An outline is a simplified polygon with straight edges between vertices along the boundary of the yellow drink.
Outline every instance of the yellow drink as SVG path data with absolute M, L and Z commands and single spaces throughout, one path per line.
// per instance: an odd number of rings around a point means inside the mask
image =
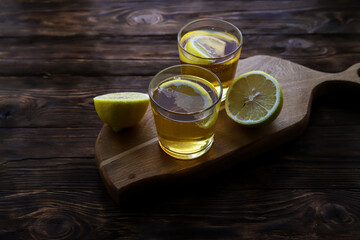
M 242 46 L 243 39 L 240 31 L 233 25 L 224 21 L 216 19 L 202 19 L 190 23 L 181 29 L 178 36 L 179 59 L 181 63 L 194 64 L 208 69 L 217 75 L 222 83 L 223 89 L 224 89 L 223 100 L 226 96 L 227 89 L 228 89 L 235 77 L 236 72 Z
M 160 145 L 165 152 L 174 157 L 182 159 L 191 159 L 199 156 L 205 153 L 211 146 L 213 142 L 215 127 L 220 105 L 221 90 L 218 89 L 207 80 L 197 76 L 181 74 L 169 77 L 158 83 L 156 87 L 151 91 L 152 109 Z

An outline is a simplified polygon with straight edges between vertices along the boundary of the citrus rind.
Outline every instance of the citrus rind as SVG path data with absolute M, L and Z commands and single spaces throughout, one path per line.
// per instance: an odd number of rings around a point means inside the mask
M 111 93 L 98 96 L 93 99 L 96 112 L 102 121 L 110 126 L 116 132 L 121 130 L 125 128 L 131 127 L 137 124 L 144 116 L 149 104 L 149 98 L 148 94 L 136 92 L 121 92 L 119 93 Z
M 225 103 L 226 114 L 233 120 L 238 123 L 245 126 L 254 126 L 259 127 L 270 123 L 275 120 L 280 113 L 283 105 L 283 93 L 280 85 L 276 79 L 270 75 L 262 71 L 251 71 L 240 76 L 234 80 L 228 91 Z M 252 79 L 256 79 L 258 85 L 249 86 L 249 81 Z M 273 90 L 275 94 L 268 94 L 272 92 Z M 264 81 L 259 80 L 261 77 Z

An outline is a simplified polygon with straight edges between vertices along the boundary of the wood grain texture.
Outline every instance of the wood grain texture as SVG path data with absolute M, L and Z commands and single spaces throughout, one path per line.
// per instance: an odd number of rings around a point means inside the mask
M 160 0 L 138 1 L 108 0 L 55 0 L 49 1 L 5 0 L 0 3 L 0 239 L 197 239 L 359 239 L 359 214 L 360 114 L 358 89 L 346 87 L 329 88 L 313 102 L 308 126 L 298 138 L 280 147 L 208 177 L 171 183 L 168 187 L 158 186 L 129 198 L 120 205 L 115 204 L 108 194 L 99 174 L 94 158 L 94 145 L 102 123 L 96 115 L 91 100 L 96 95 L 116 91 L 137 91 L 146 92 L 148 83 L 154 74 L 165 67 L 178 63 L 176 36 L 179 27 L 192 20 L 202 17 L 218 17 L 232 22 L 242 30 L 245 40 L 241 60 L 257 55 L 267 55 L 282 58 L 322 72 L 340 72 L 360 61 L 359 1 L 347 0 L 315 1 L 311 0 L 237 1 L 168 1 Z
M 262 70 L 275 77 L 282 86 L 284 97 L 284 105 L 280 114 L 274 122 L 261 128 L 251 129 L 243 128 L 228 118 L 225 111 L 220 111 L 216 130 L 214 144 L 208 153 L 197 159 L 190 161 L 182 161 L 176 160 L 166 155 L 159 146 L 151 111 L 148 111 L 138 128 L 129 129 L 119 133 L 114 133 L 109 126 L 105 125 L 100 132 L 96 143 L 95 150 L 97 165 L 110 194 L 116 202 L 121 202 L 121 194 L 129 188 L 142 188 L 142 184 L 152 181 L 158 184 L 160 180 L 165 182 L 173 178 L 186 177 L 190 175 L 201 174 L 200 171 L 209 172 L 209 167 L 218 169 L 229 164 L 222 159 L 230 157 L 234 159 L 239 158 L 244 161 L 297 137 L 305 128 L 309 119 L 309 114 L 313 96 L 323 88 L 328 87 L 335 82 L 339 84 L 342 82 L 356 86 L 360 90 L 360 77 L 358 73 L 360 63 L 354 65 L 344 72 L 333 74 L 318 72 L 282 59 L 265 56 L 255 56 L 244 60 L 239 61 L 237 75 L 255 70 Z
M 0 38 L 0 55 L 3 59 L 0 63 L 0 75 L 9 76 L 31 76 L 38 75 L 48 79 L 58 75 L 105 76 L 137 76 L 141 75 L 152 76 L 165 67 L 179 63 L 176 41 L 176 32 L 169 38 L 158 36 L 102 37 L 97 38 L 87 37 L 5 38 Z M 244 34 L 245 43 L 241 55 L 241 59 L 261 54 L 263 55 L 278 56 L 285 59 L 290 60 L 315 70 L 329 69 L 329 73 L 342 71 L 360 60 L 360 51 L 357 46 L 360 39 L 360 35 L 319 34 L 307 36 L 294 34 L 264 35 Z M 149 63 L 154 63 L 152 67 L 148 67 Z M 347 41 L 342 41 L 346 35 Z
M 95 144 L 96 136 L 98 129 L 84 128 L 13 128 L 0 128 L 0 132 L 2 137 L 2 144 L 3 147 L 0 152 L 1 162 L 23 160 L 35 158 L 78 157 L 87 157 L 91 158 L 93 155 L 93 145 Z M 43 149 L 48 149 L 48 151 L 43 151 Z
M 145 93 L 145 86 L 147 86 L 151 77 L 147 76 L 104 77 L 74 76 L 47 76 L 43 77 L 0 77 L 0 84 L 4 86 L 0 91 L 0 126 L 3 127 L 72 127 L 88 128 L 99 127 L 102 125 L 99 117 L 95 114 L 94 109 L 93 98 L 104 93 L 124 91 L 138 91 L 143 88 Z M 79 113 L 81 117 L 77 116 Z
M 358 147 L 360 143 L 358 122 L 360 110 L 357 104 L 345 106 L 348 101 L 358 99 L 355 91 L 350 95 L 344 95 L 340 100 L 335 100 L 333 95 L 325 95 L 313 104 L 309 126 L 299 138 L 283 147 L 275 150 L 203 180 L 156 189 L 139 197 L 131 198 L 126 204 L 118 205 L 112 203 L 103 185 L 94 161 L 88 158 L 46 158 L 53 150 L 46 153 L 40 149 L 32 151 L 33 159 L 24 159 L 20 161 L 9 161 L 5 164 L 1 164 L 0 209 L 1 237 L 5 239 L 19 239 L 70 238 L 107 239 L 122 238 L 135 239 L 144 237 L 162 239 L 206 239 L 213 237 L 227 239 L 274 239 L 293 239 L 346 238 L 351 239 L 359 234 L 359 221 L 360 211 L 358 207 L 359 195 L 358 177 L 359 161 Z M 14 146 L 22 139 L 38 139 L 38 143 L 49 141 L 36 131 L 24 131 L 23 136 L 13 137 Z M 93 138 L 78 145 L 77 149 L 86 148 L 94 143 L 98 129 L 94 129 Z M 53 129 L 52 136 L 63 135 L 63 129 Z M 19 151 L 18 155 L 27 156 L 27 151 Z M 55 144 L 54 149 L 66 150 Z
M 141 35 L 164 35 L 175 34 L 185 24 L 194 19 L 208 17 L 221 17 L 229 20 L 247 33 L 272 34 L 275 29 L 279 33 L 331 33 L 335 32 L 348 33 L 359 30 L 359 21 L 358 16 L 359 4 L 355 1 L 347 0 L 323 5 L 312 1 L 279 1 L 269 8 L 262 8 L 263 2 L 259 1 L 252 3 L 240 3 L 229 1 L 222 3 L 220 12 L 215 10 L 219 5 L 219 1 L 185 1 L 180 4 L 176 2 L 169 3 L 160 1 L 152 2 L 135 3 L 112 1 L 101 2 L 97 1 L 82 2 L 69 4 L 55 4 L 24 3 L 2 4 L 5 10 L 2 14 L 3 24 L 1 35 L 6 37 L 29 36 L 52 36 L 105 35 L 109 36 L 118 35 Z M 6 19 L 13 19 L 7 22 Z
M 16 196 L 8 195 L 8 200 L 18 200 L 10 207 L 13 212 L 11 216 L 1 219 L 3 229 L 8 230 L 2 232 L 2 237 L 12 238 L 17 237 L 21 239 L 30 238 L 69 238 L 76 239 L 80 238 L 97 239 L 125 238 L 134 239 L 146 236 L 150 238 L 165 239 L 172 234 L 172 239 L 199 238 L 205 239 L 216 238 L 234 239 L 238 238 L 247 239 L 262 238 L 269 239 L 273 238 L 286 239 L 290 236 L 295 239 L 313 238 L 330 238 L 334 235 L 346 238 L 351 238 L 359 233 L 358 206 L 353 203 L 359 200 L 357 190 L 319 190 L 315 191 L 301 190 L 281 190 L 271 191 L 251 190 L 243 191 L 239 194 L 224 194 L 221 200 L 208 191 L 203 191 L 203 196 L 208 199 L 206 203 L 187 206 L 184 198 L 163 203 L 161 207 L 153 201 L 150 209 L 147 203 L 137 209 L 129 207 L 127 211 L 112 207 L 104 209 L 91 194 L 73 194 L 61 191 L 55 192 L 40 192 L 26 193 Z M 34 205 L 25 208 L 21 204 L 29 203 L 30 196 Z M 288 199 L 278 200 L 278 195 L 286 195 Z M 87 206 L 76 203 L 80 201 L 87 201 Z M 199 201 L 203 198 L 197 195 L 193 201 Z M 229 205 L 231 201 L 236 201 L 237 207 Z M 250 200 L 255 207 L 247 207 Z M 110 218 L 118 219 L 112 222 L 105 220 Z M 186 218 L 186 222 L 180 225 L 182 218 Z M 171 217 L 168 216 L 168 211 L 172 212 Z M 100 228 L 107 231 L 96 231 Z M 20 207 L 24 211 L 17 211 Z M 115 217 L 122 214 L 122 218 Z M 22 232 L 21 229 L 30 229 Z M 72 211 L 77 208 L 77 212 Z

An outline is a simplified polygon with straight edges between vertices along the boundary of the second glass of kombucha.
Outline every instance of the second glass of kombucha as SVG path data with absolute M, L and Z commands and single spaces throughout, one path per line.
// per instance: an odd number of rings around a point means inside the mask
M 191 22 L 182 27 L 178 34 L 177 38 L 180 61 L 183 64 L 194 64 L 208 69 L 218 76 L 223 86 L 223 95 L 222 100 L 225 99 L 227 90 L 235 77 L 237 67 L 243 43 L 243 39 L 241 31 L 234 25 L 226 21 L 219 19 L 204 18 L 197 20 Z

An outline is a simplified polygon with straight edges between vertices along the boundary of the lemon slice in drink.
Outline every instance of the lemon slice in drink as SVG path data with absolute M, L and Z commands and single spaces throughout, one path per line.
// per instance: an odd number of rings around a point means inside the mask
M 119 93 L 112 93 L 98 96 L 93 99 L 96 111 L 101 120 L 111 126 L 114 131 L 118 131 L 124 128 L 130 127 L 135 125 L 141 120 L 145 113 L 148 107 L 149 103 L 149 97 L 147 94 L 136 92 L 121 92 Z
M 272 122 L 279 114 L 282 108 L 283 102 L 283 95 L 281 87 L 275 78 L 264 72 L 260 71 L 251 71 L 240 76 L 234 80 L 227 93 L 225 104 L 226 111 L 229 117 L 239 124 L 250 126 L 261 126 Z
M 206 81 L 201 78 L 194 76 L 188 76 L 188 78 L 197 81 L 184 80 L 187 78 L 185 74 L 181 77 L 184 79 L 177 79 L 168 81 L 159 86 L 159 91 L 165 94 L 168 98 L 173 99 L 176 106 L 176 111 L 179 112 L 189 114 L 194 113 L 194 117 L 198 126 L 205 129 L 212 127 L 216 122 L 217 114 L 212 114 L 213 112 L 208 111 L 215 111 L 214 109 L 203 112 L 202 111 L 210 107 L 214 103 L 208 92 L 199 84 L 196 82 L 200 82 L 205 85 L 212 87 Z
M 200 85 L 192 81 L 187 80 L 179 78 L 179 79 L 170 80 L 160 85 L 159 92 L 165 94 L 169 98 L 174 99 L 174 103 L 177 107 L 176 112 L 183 112 L 188 114 L 198 112 L 204 110 L 212 105 L 212 100 L 208 92 Z M 181 77 L 185 78 L 185 75 Z M 190 76 L 193 78 L 195 76 Z
M 185 50 L 194 55 L 201 58 L 197 58 L 193 56 L 188 56 L 184 59 L 184 55 L 179 57 L 184 60 L 184 62 L 202 64 L 206 65 L 214 62 L 214 60 L 209 58 L 214 58 L 223 57 L 225 54 L 226 41 L 238 41 L 235 37 L 225 32 L 221 32 L 206 30 L 196 30 L 188 33 L 183 36 L 180 42 L 183 44 L 183 42 L 187 41 L 184 47 Z
M 225 55 L 225 50 L 226 42 L 214 36 L 209 35 L 206 35 L 202 36 L 197 36 L 190 39 L 187 43 L 185 47 L 186 50 L 191 53 L 198 56 L 206 58 L 212 58 L 221 57 Z

